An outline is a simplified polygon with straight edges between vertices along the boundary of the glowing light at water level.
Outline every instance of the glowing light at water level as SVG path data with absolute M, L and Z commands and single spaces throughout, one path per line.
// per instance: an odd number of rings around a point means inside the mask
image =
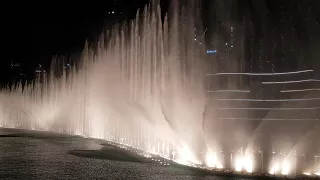
M 284 163 L 283 161 L 281 174 L 284 175 L 288 175 L 289 173 L 290 168 L 290 164 L 286 161 Z
M 304 175 L 309 176 L 312 174 L 310 173 L 307 172 L 303 173 Z
M 251 172 L 249 173 L 253 172 L 253 162 L 252 157 L 248 156 L 241 156 L 237 157 L 237 158 L 235 162 L 235 167 L 236 171 L 241 171 L 245 170 L 247 172 Z
M 279 174 L 285 175 L 286 176 L 290 174 L 291 166 L 289 161 L 287 160 L 285 160 L 281 163 L 277 162 L 273 165 L 272 166 L 270 171 L 269 172 L 269 173 L 274 175 Z
M 277 174 L 280 169 L 280 165 L 277 163 L 273 165 L 269 173 L 274 175 Z
M 205 161 L 207 167 L 211 168 L 215 168 L 222 169 L 223 167 L 222 163 L 220 162 L 219 161 L 217 155 L 217 153 L 215 152 L 213 152 L 209 150 L 206 154 Z
M 206 160 L 206 164 L 207 166 L 212 168 L 215 167 L 216 167 L 217 161 L 217 154 L 210 151 L 208 153 L 207 151 Z
M 201 163 L 195 156 L 195 155 L 186 144 L 183 144 L 182 147 L 181 147 L 177 149 L 178 152 L 177 157 L 178 155 L 176 162 L 181 163 L 179 164 L 190 165 L 197 164 L 201 164 Z

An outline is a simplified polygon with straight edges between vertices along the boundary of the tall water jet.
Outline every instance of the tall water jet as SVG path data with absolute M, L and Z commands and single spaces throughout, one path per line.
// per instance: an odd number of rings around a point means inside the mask
M 64 67 L 66 63 L 62 63 L 59 59 L 53 61 L 49 76 L 40 77 L 31 84 L 22 87 L 18 85 L 12 92 L 7 92 L 11 96 L 4 95 L 5 100 L 0 102 L 7 102 L 13 99 L 14 103 L 9 109 L 15 113 L 26 112 L 30 114 L 28 118 L 16 118 L 5 126 L 15 127 L 17 123 L 23 123 L 25 128 L 61 131 L 91 137 L 112 139 L 118 142 L 124 143 L 141 148 L 146 148 L 147 144 L 154 147 L 156 153 L 165 154 L 164 147 L 176 146 L 187 147 L 193 150 L 205 147 L 202 129 L 202 115 L 206 100 L 203 82 L 205 57 L 201 54 L 206 51 L 204 46 L 194 42 L 193 36 L 195 32 L 194 27 L 200 29 L 197 11 L 197 5 L 193 0 L 183 4 L 173 0 L 169 12 L 162 20 L 160 5 L 153 0 L 150 5 L 145 7 L 142 12 L 138 11 L 136 19 L 123 24 L 117 25 L 109 31 L 101 35 L 100 39 L 94 49 L 87 42 L 80 59 L 75 63 L 78 65 Z M 8 115 L 13 118 L 10 114 L 2 113 L 0 114 Z

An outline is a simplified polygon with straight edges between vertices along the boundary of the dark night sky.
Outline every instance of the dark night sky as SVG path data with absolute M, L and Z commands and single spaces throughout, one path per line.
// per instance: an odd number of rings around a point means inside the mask
M 79 51 L 83 46 L 86 38 L 92 41 L 101 33 L 104 27 L 109 27 L 118 20 L 121 21 L 125 19 L 134 17 L 138 8 L 142 8 L 149 0 L 118 0 L 115 6 L 113 0 L 107 0 L 100 3 L 86 2 L 74 4 L 58 3 L 47 3 L 41 4 L 37 3 L 19 4 L 13 4 L 4 6 L 8 11 L 2 23 L 5 33 L 2 34 L 2 42 L 5 46 L 4 56 L 2 56 L 0 64 L 0 82 L 7 81 L 10 77 L 9 70 L 9 63 L 11 60 L 22 63 L 25 69 L 30 71 L 30 75 L 38 63 L 48 65 L 53 55 L 58 54 L 62 55 L 67 53 Z M 281 4 L 289 4 L 288 13 L 293 13 L 296 11 L 289 7 L 300 7 L 299 3 L 306 4 L 313 8 L 314 18 L 320 21 L 319 4 L 320 0 L 306 0 L 302 2 L 294 0 L 240 0 L 232 8 L 232 17 L 236 20 L 242 17 L 238 14 L 251 14 L 257 27 L 261 25 L 261 20 L 266 16 L 277 10 Z M 206 25 L 210 30 L 210 24 L 213 25 L 214 15 L 212 9 L 214 5 L 213 0 L 205 0 L 203 5 L 205 13 L 203 17 Z M 115 9 L 126 14 L 120 16 L 110 15 L 107 13 Z M 167 0 L 163 0 L 163 6 L 167 6 Z M 301 32 L 306 30 L 303 26 Z
M 86 39 L 92 41 L 97 38 L 104 28 L 108 28 L 118 20 L 130 19 L 134 17 L 138 8 L 143 8 L 148 2 L 148 0 L 117 0 L 116 5 L 113 0 L 109 0 L 99 3 L 88 3 L 78 4 L 67 3 L 23 4 L 11 4 L 6 6 L 10 12 L 3 23 L 5 32 L 2 36 L 2 43 L 5 44 L 5 51 L 0 63 L 0 82 L 5 82 L 11 76 L 9 72 L 10 61 L 18 62 L 22 63 L 24 69 L 29 71 L 28 74 L 31 74 L 35 67 L 40 63 L 48 66 L 52 57 L 57 54 L 60 55 L 81 50 Z M 123 12 L 123 15 L 109 15 L 114 10 Z
M 218 0 L 216 1 L 205 1 L 206 5 L 205 6 L 207 12 L 205 20 L 208 28 L 208 36 L 212 37 L 217 27 L 217 23 L 211 23 L 217 20 L 227 22 L 225 25 L 220 25 L 224 28 L 230 28 L 226 24 L 231 24 L 240 26 L 244 25 L 248 28 L 244 32 L 246 40 L 252 37 L 254 42 L 254 51 L 259 51 L 260 42 L 258 41 L 263 40 L 267 44 L 262 52 L 267 52 L 273 49 L 277 51 L 276 64 L 279 72 L 288 71 L 294 71 L 300 69 L 311 68 L 315 70 L 319 78 L 320 62 L 319 64 L 320 55 L 319 51 L 320 43 L 320 0 L 256 0 Z M 216 2 L 221 2 L 223 1 L 224 3 L 225 12 L 217 12 L 220 4 Z M 271 38 L 278 42 L 277 46 L 273 47 L 271 43 Z M 268 59 L 272 59 L 271 53 L 267 53 L 266 56 Z M 292 44 L 296 49 L 290 53 Z M 283 56 L 285 58 L 284 63 L 279 62 Z M 300 50 L 303 49 L 303 53 L 299 54 L 298 50 Z M 246 20 L 250 21 L 246 24 L 242 24 Z M 222 36 L 230 36 L 226 34 L 218 34 Z M 257 56 L 253 58 L 256 62 Z M 212 8 L 216 8 L 216 10 L 212 10 Z M 300 67 L 302 63 L 304 67 Z M 260 71 L 256 69 L 255 71 Z

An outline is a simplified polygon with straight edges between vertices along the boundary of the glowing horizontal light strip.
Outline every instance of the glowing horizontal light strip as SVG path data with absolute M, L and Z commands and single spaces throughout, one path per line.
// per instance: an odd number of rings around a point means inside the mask
M 263 119 L 251 118 L 221 118 L 219 119 L 226 120 L 296 120 L 294 121 L 302 120 L 315 121 L 320 120 L 320 119 L 275 119 L 269 118 L 265 119 L 261 118 Z
M 248 90 L 219 90 L 215 91 L 207 91 L 208 93 L 217 92 L 236 92 L 247 93 L 251 91 Z
M 315 110 L 320 109 L 320 107 L 312 107 L 310 108 L 217 108 L 215 109 L 222 110 Z
M 315 70 L 303 70 L 301 71 L 290 72 L 276 73 L 224 73 L 208 74 L 204 75 L 207 76 L 211 76 L 226 75 L 242 75 L 257 76 L 268 76 L 283 75 L 296 74 L 303 73 L 312 72 Z
M 288 81 L 274 82 L 262 82 L 262 84 L 288 84 L 293 83 L 308 82 L 320 82 L 320 80 L 314 79 L 308 79 L 304 80 L 292 81 Z
M 274 102 L 281 101 L 279 102 L 295 101 L 305 101 L 320 100 L 320 98 L 310 98 L 306 99 L 283 99 L 273 100 L 269 100 L 253 99 L 216 99 L 219 101 L 242 101 L 257 102 Z
M 302 89 L 300 90 L 282 90 L 281 92 L 285 93 L 288 92 L 299 92 L 312 91 L 320 91 L 320 89 Z

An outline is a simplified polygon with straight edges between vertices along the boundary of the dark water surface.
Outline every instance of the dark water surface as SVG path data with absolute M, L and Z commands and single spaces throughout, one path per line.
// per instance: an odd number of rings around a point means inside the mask
M 148 160 L 142 159 L 137 156 L 110 146 L 104 145 L 102 141 L 49 133 L 44 133 L 16 130 L 0 129 L 0 179 L 43 179 L 47 180 L 52 179 L 123 179 L 137 179 L 141 180 L 148 179 L 162 179 L 160 180 L 175 179 L 228 180 L 236 180 L 233 178 L 211 176 L 197 173 L 186 168 L 181 168 L 170 166 L 161 166 L 163 165 L 148 162 Z

